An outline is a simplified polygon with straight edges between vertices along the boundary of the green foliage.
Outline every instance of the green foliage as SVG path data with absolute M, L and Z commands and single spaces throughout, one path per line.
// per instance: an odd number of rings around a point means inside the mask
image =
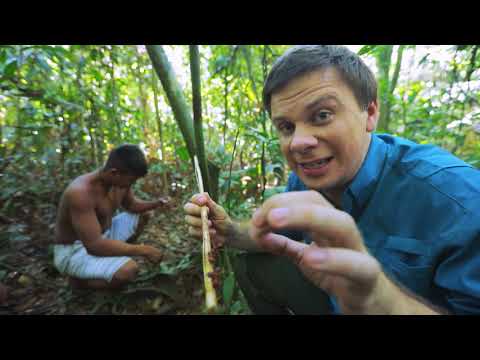
M 12 45 L 0 47 L 0 171 L 2 186 L 0 197 L 0 214 L 14 220 L 15 225 L 5 224 L 0 240 L 26 240 L 25 222 L 40 215 L 52 224 L 60 194 L 72 178 L 102 165 L 109 150 L 122 142 L 138 143 L 147 153 L 151 164 L 150 171 L 165 178 L 167 193 L 185 193 L 185 199 L 197 191 L 188 153 L 164 90 L 159 86 L 156 113 L 152 86 L 155 75 L 151 62 L 143 46 L 91 45 Z M 259 203 L 284 189 L 288 170 L 280 150 L 278 138 L 259 99 L 265 77 L 275 58 L 288 47 L 280 45 L 212 45 L 200 47 L 200 63 L 203 128 L 207 159 L 219 167 L 219 202 L 229 209 L 232 216 L 239 219 L 248 218 Z M 480 163 L 479 123 L 480 119 L 480 64 L 477 45 L 430 46 L 363 45 L 357 52 L 373 67 L 379 81 L 379 97 L 389 132 L 423 143 L 437 144 L 476 166 Z M 191 105 L 192 98 L 187 46 L 163 46 L 187 101 Z M 228 313 L 243 313 L 245 306 L 235 286 L 231 271 L 225 271 L 222 292 Z M 177 266 L 158 270 L 165 272 L 177 271 L 197 263 L 197 258 L 186 257 Z M 163 130 L 160 144 L 159 122 Z
M 366 55 L 372 54 L 377 49 L 378 45 L 365 45 L 356 53 L 361 56 Z

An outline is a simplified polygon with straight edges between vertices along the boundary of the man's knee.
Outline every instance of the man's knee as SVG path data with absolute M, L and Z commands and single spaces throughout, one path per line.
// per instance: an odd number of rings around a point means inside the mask
M 139 268 L 136 262 L 132 260 L 130 260 L 117 271 L 114 275 L 111 281 L 120 284 L 124 284 L 132 282 L 135 280 L 138 274 Z

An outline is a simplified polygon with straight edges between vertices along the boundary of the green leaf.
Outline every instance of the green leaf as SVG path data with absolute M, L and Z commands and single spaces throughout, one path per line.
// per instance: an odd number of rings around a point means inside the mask
M 182 161 L 187 161 L 189 160 L 189 156 L 187 148 L 184 146 L 177 150 L 179 156 Z
M 235 286 L 235 280 L 234 273 L 230 272 L 223 282 L 223 298 L 224 304 L 228 307 L 229 307 L 232 299 Z
M 429 56 L 430 56 L 430 53 L 428 53 L 420 60 L 418 65 L 422 65 L 423 64 L 427 61 Z
M 231 307 L 230 310 L 230 314 L 234 315 L 239 314 L 243 311 L 244 313 L 245 311 L 245 310 L 243 306 L 241 301 L 237 300 L 239 301 L 234 302 Z
M 16 59 L 11 59 L 9 60 L 8 60 L 3 72 L 4 74 L 4 76 L 9 77 L 13 76 L 16 71 L 18 67 L 18 64 Z
M 0 49 L 0 68 L 3 67 L 5 62 L 6 62 L 7 56 L 7 51 L 4 49 Z
M 47 72 L 50 71 L 50 67 L 43 57 L 41 56 L 37 56 L 36 58 L 37 62 L 40 66 L 41 68 Z
M 375 51 L 378 45 L 365 45 L 358 51 L 358 55 L 360 56 L 368 54 L 370 54 Z

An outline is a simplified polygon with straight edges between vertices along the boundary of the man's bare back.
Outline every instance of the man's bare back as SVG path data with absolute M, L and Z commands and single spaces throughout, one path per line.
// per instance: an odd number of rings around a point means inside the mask
M 72 244 L 80 238 L 74 229 L 72 222 L 70 209 L 72 204 L 80 194 L 94 203 L 96 216 L 103 232 L 105 232 L 111 225 L 113 215 L 117 209 L 119 209 L 129 189 L 112 186 L 107 190 L 104 186 L 95 179 L 95 171 L 87 174 L 79 176 L 71 182 L 62 195 L 59 206 L 56 222 L 54 243 L 59 244 Z

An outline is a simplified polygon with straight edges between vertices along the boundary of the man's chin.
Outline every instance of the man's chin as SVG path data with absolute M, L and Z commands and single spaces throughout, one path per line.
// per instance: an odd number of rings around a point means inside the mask
M 328 181 L 330 182 L 322 181 L 312 181 L 311 179 L 307 179 L 305 180 L 301 179 L 302 181 L 309 190 L 315 190 L 322 193 L 337 193 L 340 189 L 344 188 L 336 182 Z
M 334 184 L 333 185 L 331 181 L 325 181 L 328 179 L 315 179 L 310 177 L 300 176 L 300 179 L 309 190 L 325 191 L 327 190 L 335 187 Z

